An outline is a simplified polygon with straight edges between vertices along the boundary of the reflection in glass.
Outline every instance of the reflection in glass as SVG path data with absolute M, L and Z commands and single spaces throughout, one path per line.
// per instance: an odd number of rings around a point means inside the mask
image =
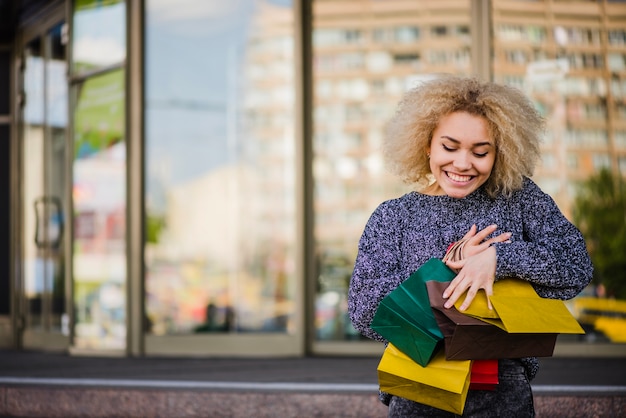
M 67 175 L 67 113 L 68 105 L 66 48 L 62 38 L 64 25 L 58 25 L 49 32 L 48 41 L 50 58 L 47 62 L 46 69 L 46 115 L 48 123 L 48 147 L 46 151 L 46 180 L 47 201 L 55 203 L 46 211 L 47 221 L 47 230 L 46 239 L 49 257 L 54 260 L 55 270 L 50 284 L 51 300 L 51 310 L 50 325 L 53 330 L 62 332 L 65 336 L 69 334 L 69 325 L 66 308 L 65 259 L 65 248 L 63 244 L 65 237 L 65 225 L 67 212 L 65 202 L 69 186 Z
M 74 0 L 72 65 L 73 74 L 92 71 L 112 66 L 124 62 L 126 55 L 126 5 L 124 0 Z
M 318 340 L 350 340 L 361 338 L 351 325 L 347 315 L 347 291 L 356 254 L 358 240 L 369 215 L 385 199 L 398 196 L 407 191 L 397 178 L 387 175 L 380 150 L 384 126 L 394 111 L 403 93 L 422 80 L 440 72 L 468 75 L 470 70 L 469 2 L 387 2 L 372 0 L 339 2 L 315 1 L 313 5 L 313 82 L 314 88 L 313 157 L 315 232 L 318 272 L 318 291 L 315 308 L 315 323 Z
M 51 29 L 43 39 L 38 38 L 29 43 L 25 49 L 24 88 L 26 100 L 24 108 L 22 137 L 23 219 L 24 293 L 26 301 L 26 327 L 31 330 L 69 333 L 68 327 L 61 327 L 66 316 L 64 248 L 62 244 L 65 218 L 64 200 L 67 192 L 66 165 L 67 84 L 65 80 L 66 71 L 65 48 L 61 41 L 61 24 Z
M 43 302 L 46 284 L 51 279 L 53 269 L 37 246 L 34 239 L 36 235 L 37 225 L 37 219 L 34 205 L 37 199 L 45 195 L 44 184 L 44 142 L 45 122 L 44 118 L 45 68 L 41 40 L 37 38 L 25 47 L 24 90 L 28 98 L 23 110 L 24 124 L 22 133 L 23 167 L 23 233 L 24 241 L 23 246 L 24 268 L 23 272 L 24 290 L 27 305 L 26 320 L 26 327 L 38 330 L 43 330 Z
M 76 318 L 74 343 L 77 348 L 124 349 L 126 339 L 126 260 L 125 229 L 126 195 L 125 115 L 124 70 L 118 69 L 89 79 L 79 85 L 74 116 L 74 159 L 73 168 L 74 238 L 73 269 Z
M 293 11 L 289 1 L 192 2 L 194 7 L 182 7 L 178 3 L 148 0 L 146 4 L 146 245 L 145 250 L 147 331 L 157 335 L 203 332 L 293 332 L 295 269 L 295 181 Z
M 542 151 L 543 163 L 537 170 L 535 179 L 545 191 L 551 195 L 565 214 L 571 218 L 573 204 L 581 181 L 604 168 L 610 168 L 624 175 L 626 171 L 620 164 L 626 157 L 626 149 L 623 140 L 626 127 L 621 109 L 624 103 L 626 32 L 618 22 L 626 16 L 618 4 L 591 2 L 565 1 L 559 4 L 538 1 L 532 11 L 519 7 L 524 1 L 493 0 L 491 4 L 493 11 L 494 79 L 524 90 L 534 101 L 537 107 L 546 116 L 547 132 Z M 574 301 L 568 302 L 587 332 L 584 338 L 588 341 L 603 341 L 622 342 L 626 323 L 626 301 L 611 298 L 600 283 L 594 282 Z

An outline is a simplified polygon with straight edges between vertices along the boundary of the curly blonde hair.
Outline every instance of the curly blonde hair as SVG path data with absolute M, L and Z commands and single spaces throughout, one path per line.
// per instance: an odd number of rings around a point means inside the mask
M 487 193 L 493 197 L 501 194 L 508 196 L 514 191 L 521 188 L 525 177 L 532 176 L 536 164 L 540 157 L 540 144 L 545 124 L 544 119 L 524 93 L 514 88 L 469 77 L 444 76 L 422 83 L 405 94 L 399 105 L 395 114 L 387 126 L 383 149 L 385 158 L 391 170 L 400 176 L 405 182 L 423 187 L 429 184 L 432 178 L 427 153 L 430 147 L 432 136 L 442 117 L 458 111 L 466 112 L 472 115 L 483 117 L 487 123 L 489 133 L 495 142 L 496 158 L 492 172 L 485 185 Z

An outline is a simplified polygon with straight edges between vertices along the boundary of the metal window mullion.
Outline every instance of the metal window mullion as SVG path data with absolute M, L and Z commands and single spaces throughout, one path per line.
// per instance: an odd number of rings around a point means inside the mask
M 127 354 L 132 356 L 145 355 L 144 325 L 145 309 L 144 227 L 145 223 L 144 214 L 145 193 L 144 180 L 145 155 L 144 142 L 144 16 L 145 4 L 144 0 L 127 1 L 126 84 L 126 118 L 125 129 L 127 157 L 126 164 L 126 218 L 126 248 L 127 264 L 126 293 Z
M 470 2 L 470 12 L 472 48 L 471 55 L 473 75 L 485 80 L 492 80 L 493 76 L 491 57 L 492 57 L 491 45 L 492 38 L 491 31 L 492 25 L 491 0 L 474 0 Z

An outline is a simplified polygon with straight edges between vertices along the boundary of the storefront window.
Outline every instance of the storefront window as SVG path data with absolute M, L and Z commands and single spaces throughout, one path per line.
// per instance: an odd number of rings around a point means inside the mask
M 195 1 L 173 2 L 146 0 L 146 82 L 145 105 L 146 137 L 145 194 L 146 238 L 145 249 L 146 331 L 154 335 L 261 332 L 290 333 L 294 331 L 296 268 L 296 211 L 294 33 L 293 10 L 289 1 L 239 2 Z
M 373 0 L 333 1 L 315 0 L 313 4 L 313 72 L 314 99 L 313 120 L 314 231 L 318 271 L 315 310 L 316 337 L 318 341 L 356 340 L 361 338 L 351 325 L 347 313 L 347 291 L 356 255 L 358 241 L 369 216 L 376 206 L 386 199 L 399 196 L 409 190 L 397 177 L 389 175 L 384 168 L 381 147 L 384 126 L 392 115 L 403 93 L 421 81 L 441 72 L 467 75 L 471 73 L 469 28 L 470 24 L 470 3 L 466 1 L 439 3 L 411 2 L 393 3 Z
M 620 109 L 624 95 L 623 82 L 625 74 L 622 56 L 626 53 L 619 21 L 625 17 L 618 5 L 605 4 L 606 8 L 599 2 L 564 1 L 557 4 L 542 0 L 531 10 L 525 11 L 519 6 L 523 2 L 492 0 L 493 14 L 494 80 L 524 89 L 547 119 L 547 139 L 543 145 L 543 162 L 536 173 L 535 179 L 555 200 L 565 215 L 574 221 L 575 201 L 581 189 L 581 183 L 605 168 L 619 173 L 620 161 L 626 157 L 626 151 L 621 143 L 624 124 Z M 595 257 L 596 267 L 594 281 L 581 295 L 568 303 L 587 332 L 581 340 L 585 342 L 625 342 L 626 316 L 626 288 L 619 285 L 615 276 L 624 273 L 619 267 L 605 283 L 606 263 L 624 264 L 622 253 L 614 253 L 607 261 Z M 593 259 L 600 249 L 588 240 Z M 615 230 L 609 230 L 607 236 L 620 233 Z
M 73 115 L 74 136 L 73 141 L 73 269 L 75 314 L 74 347 L 81 349 L 124 349 L 126 345 L 126 211 L 125 72 L 120 65 L 125 56 L 125 3 L 118 1 L 79 0 L 75 3 L 72 69 L 75 80 L 71 88 L 75 99 Z M 100 70 L 86 77 L 80 79 L 80 73 Z

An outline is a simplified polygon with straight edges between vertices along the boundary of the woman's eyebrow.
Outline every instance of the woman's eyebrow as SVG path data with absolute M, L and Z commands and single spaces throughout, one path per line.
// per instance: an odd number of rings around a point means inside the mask
M 473 147 L 481 146 L 485 146 L 485 145 L 489 146 L 493 146 L 493 145 L 490 141 L 486 141 L 484 142 L 480 142 L 472 144 Z M 449 140 L 457 144 L 459 144 L 462 142 L 452 137 L 445 135 L 444 135 L 440 137 L 443 138 L 444 138 Z

